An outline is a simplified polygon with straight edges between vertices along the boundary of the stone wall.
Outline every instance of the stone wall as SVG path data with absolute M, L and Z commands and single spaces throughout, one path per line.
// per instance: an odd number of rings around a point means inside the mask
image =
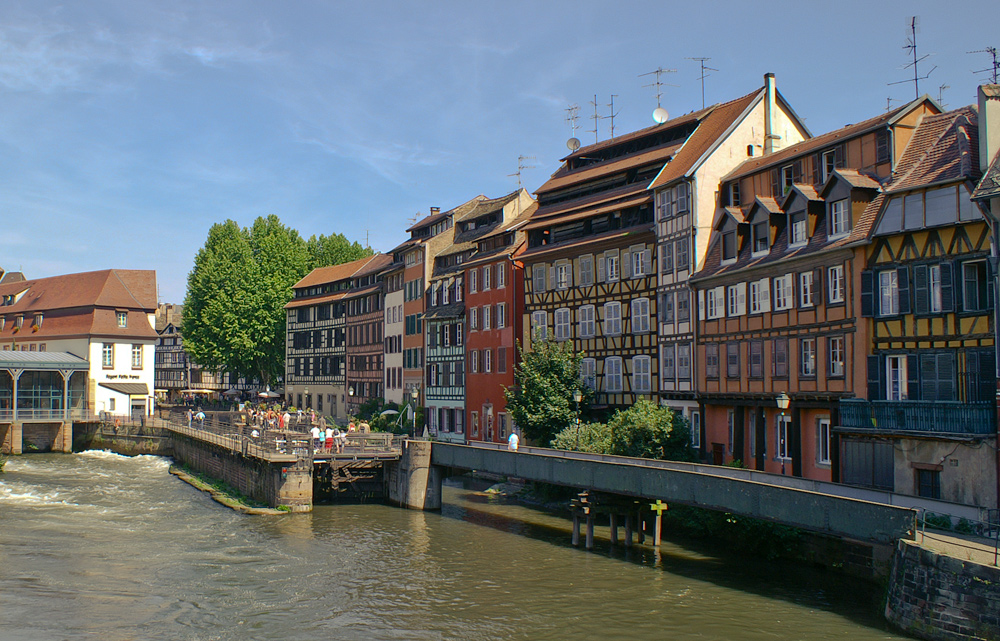
M 900 540 L 895 554 L 889 584 L 885 615 L 890 622 L 904 631 L 920 638 L 936 641 L 969 640 L 1000 640 L 1000 568 L 988 566 L 934 553 L 913 542 Z
M 244 495 L 271 507 L 286 506 L 293 511 L 309 511 L 312 507 L 312 461 L 308 460 L 292 463 L 274 463 L 251 457 L 247 457 L 219 446 L 175 433 L 173 440 L 174 458 L 198 473 L 224 482 Z
M 441 469 L 431 464 L 432 443 L 428 441 L 405 440 L 400 459 L 392 462 L 386 461 L 384 469 L 384 477 L 386 485 L 386 497 L 390 503 L 409 509 L 430 510 L 441 510 L 441 488 L 443 473 Z

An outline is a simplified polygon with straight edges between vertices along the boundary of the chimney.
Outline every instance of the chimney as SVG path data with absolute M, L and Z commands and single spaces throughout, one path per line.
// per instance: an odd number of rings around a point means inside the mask
M 766 156 L 776 150 L 775 141 L 781 138 L 774 133 L 775 129 L 776 94 L 775 73 L 768 73 L 764 75 L 765 89 L 764 116 L 764 137 L 763 152 Z
M 991 162 L 1000 151 L 1000 85 L 993 84 L 991 85 L 981 85 L 978 90 L 979 165 L 980 170 L 985 173 Z
M 431 207 L 430 208 L 430 214 L 431 216 L 436 215 L 440 213 L 440 207 L 433 206 Z

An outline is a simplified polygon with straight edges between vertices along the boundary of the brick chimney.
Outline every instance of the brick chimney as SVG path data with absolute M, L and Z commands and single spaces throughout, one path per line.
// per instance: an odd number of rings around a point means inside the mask
M 430 208 L 430 214 L 431 216 L 436 215 L 440 213 L 440 207 L 433 206 L 431 207 Z

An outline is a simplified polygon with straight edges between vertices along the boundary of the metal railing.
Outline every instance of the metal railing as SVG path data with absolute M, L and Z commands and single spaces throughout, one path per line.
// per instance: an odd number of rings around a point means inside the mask
M 992 546 L 992 564 L 1000 567 L 1000 509 L 985 509 L 985 518 L 981 520 L 971 519 L 944 513 L 939 513 L 921 509 L 918 515 L 918 520 L 922 542 L 929 539 L 933 542 L 932 547 L 940 546 L 961 548 L 969 561 L 976 555 L 987 556 Z M 941 535 L 946 531 L 949 535 Z M 933 531 L 928 535 L 928 529 Z
M 17 421 L 44 421 L 83 420 L 97 418 L 90 410 L 82 408 L 70 408 L 68 412 L 64 409 L 53 409 L 17 408 Z M 14 420 L 14 410 L 11 408 L 0 409 L 0 421 L 10 421 Z
M 870 401 L 862 399 L 845 399 L 840 401 L 840 426 L 868 430 L 873 432 L 892 431 L 989 435 L 996 433 L 996 404 L 991 402 L 929 401 Z

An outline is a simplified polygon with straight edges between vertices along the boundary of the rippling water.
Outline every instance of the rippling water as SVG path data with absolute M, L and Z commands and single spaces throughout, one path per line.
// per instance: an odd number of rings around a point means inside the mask
M 32 455 L 12 458 L 0 478 L 0 641 L 71 639 L 131 640 L 326 639 L 398 640 L 403 639 L 893 639 L 876 613 L 878 593 L 866 585 L 843 581 L 825 573 L 729 558 L 666 543 L 661 554 L 631 552 L 602 546 L 590 553 L 570 547 L 567 520 L 521 506 L 501 504 L 463 487 L 447 487 L 442 514 L 407 511 L 381 505 L 318 506 L 312 514 L 249 518 L 229 511 L 168 474 L 166 459 L 87 452 L 74 455 Z

